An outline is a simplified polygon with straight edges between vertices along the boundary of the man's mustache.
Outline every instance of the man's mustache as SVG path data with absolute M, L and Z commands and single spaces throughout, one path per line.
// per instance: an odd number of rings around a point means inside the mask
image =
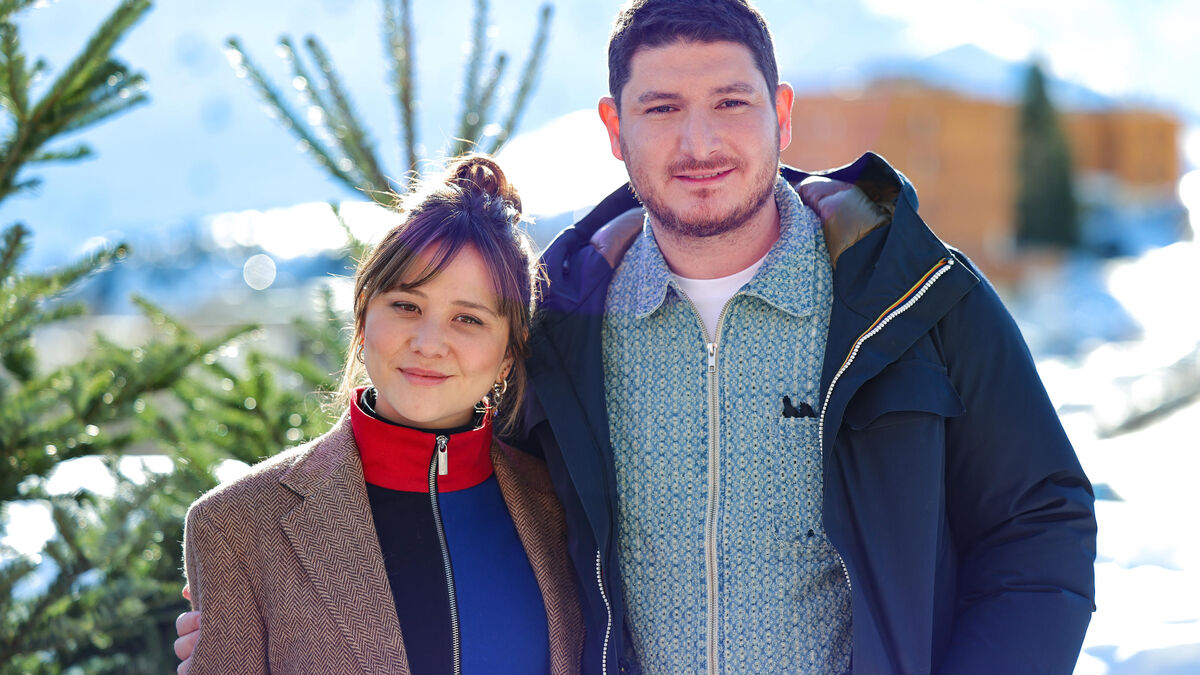
M 688 158 L 675 161 L 668 166 L 669 175 L 678 175 L 686 173 L 712 172 L 732 169 L 740 167 L 740 162 L 725 156 L 718 156 L 704 160 L 699 160 L 692 158 Z

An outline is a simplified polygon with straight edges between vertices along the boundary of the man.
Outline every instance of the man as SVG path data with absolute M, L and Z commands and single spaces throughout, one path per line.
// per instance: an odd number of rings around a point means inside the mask
M 530 436 L 548 460 L 569 519 L 570 545 L 581 583 L 588 626 L 584 669 L 611 672 L 631 652 L 646 672 L 1059 672 L 1071 672 L 1093 607 L 1094 520 L 1091 491 L 1011 318 L 969 261 L 937 240 L 916 215 L 916 195 L 905 179 L 872 154 L 833 174 L 895 209 L 890 224 L 861 236 L 827 226 L 828 239 L 788 184 L 806 176 L 788 170 L 777 180 L 779 151 L 790 143 L 792 90 L 778 81 L 770 36 L 760 15 L 741 0 L 636 0 L 619 14 L 609 46 L 610 95 L 598 106 L 616 157 L 626 163 L 634 190 L 647 211 L 647 226 L 626 250 L 618 235 L 600 226 L 636 203 L 620 190 L 554 242 L 542 258 L 550 278 L 535 327 L 529 369 L 539 408 L 528 419 Z
M 1049 402 L 1018 331 L 994 292 L 964 256 L 940 243 L 917 216 L 915 191 L 902 176 L 873 154 L 827 176 L 856 185 L 892 217 L 887 224 L 840 216 L 836 207 L 854 199 L 836 183 L 807 183 L 806 200 L 826 217 L 825 229 L 792 188 L 808 175 L 778 166 L 779 152 L 791 142 L 791 88 L 778 82 L 771 37 L 761 16 L 743 0 L 635 0 L 620 12 L 609 47 L 610 95 L 598 105 L 616 157 L 626 163 L 636 197 L 623 187 L 555 241 L 542 257 L 549 279 L 533 332 L 526 447 L 545 456 L 565 509 L 587 630 L 583 672 L 741 672 L 978 673 L 1071 672 L 1093 607 L 1094 519 L 1090 487 Z M 646 209 L 644 228 L 626 222 L 639 201 Z

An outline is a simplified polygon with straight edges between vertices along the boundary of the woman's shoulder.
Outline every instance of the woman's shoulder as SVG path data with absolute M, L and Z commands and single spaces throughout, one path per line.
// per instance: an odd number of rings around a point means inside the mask
M 188 519 L 203 516 L 214 518 L 240 517 L 250 513 L 270 512 L 279 508 L 290 508 L 300 497 L 286 485 L 286 479 L 294 469 L 333 444 L 340 445 L 350 426 L 342 419 L 330 431 L 303 444 L 284 450 L 253 465 L 243 474 L 235 478 L 221 483 L 198 498 L 189 508 Z

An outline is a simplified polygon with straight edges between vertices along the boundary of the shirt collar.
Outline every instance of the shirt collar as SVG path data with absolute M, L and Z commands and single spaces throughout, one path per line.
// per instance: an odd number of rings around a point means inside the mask
M 776 181 L 774 195 L 780 216 L 780 236 L 772 246 L 757 274 L 737 292 L 757 297 L 783 311 L 798 316 L 809 314 L 817 303 L 812 276 L 813 272 L 829 265 L 819 216 L 801 202 L 798 194 L 781 175 Z M 635 314 L 638 319 L 646 318 L 664 304 L 670 288 L 676 295 L 680 293 L 653 235 L 648 215 L 642 228 L 643 232 L 625 257 L 625 264 L 631 264 L 637 290 Z

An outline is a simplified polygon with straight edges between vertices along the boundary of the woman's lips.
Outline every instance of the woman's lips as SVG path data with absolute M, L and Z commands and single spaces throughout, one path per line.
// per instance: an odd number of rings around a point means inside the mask
M 436 371 L 419 368 L 401 368 L 399 372 L 411 383 L 423 386 L 431 386 L 439 384 L 447 380 L 449 376 Z

